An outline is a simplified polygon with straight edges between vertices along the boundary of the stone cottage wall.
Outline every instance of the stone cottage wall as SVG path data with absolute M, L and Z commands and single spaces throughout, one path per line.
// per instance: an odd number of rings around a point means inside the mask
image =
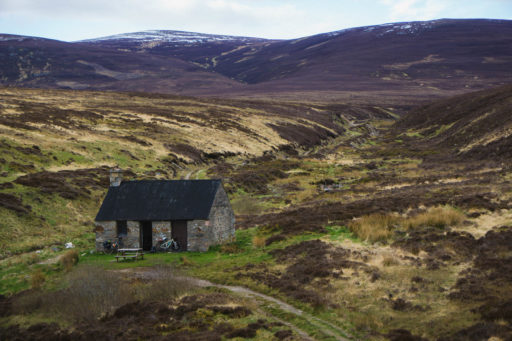
M 107 240 L 113 240 L 117 237 L 116 234 L 116 221 L 96 221 L 94 230 L 96 234 L 96 251 L 100 252 L 104 251 L 103 242 Z
M 195 251 L 202 252 L 207 251 L 212 242 L 209 231 L 209 226 L 206 226 L 206 220 L 192 220 L 187 222 L 187 251 Z
M 153 221 L 152 224 L 152 246 L 156 246 L 159 240 L 164 239 L 165 237 L 169 239 L 171 238 L 171 222 L 169 221 Z
M 235 217 L 228 197 L 222 185 L 218 190 L 211 209 L 209 218 L 210 222 L 209 230 L 211 245 L 226 243 L 234 240 L 235 236 Z
M 116 221 L 95 221 L 96 245 L 96 250 L 100 252 L 104 251 L 103 244 L 104 241 L 109 240 L 114 241 L 117 237 L 117 226 Z M 139 221 L 127 221 L 127 235 L 122 238 L 123 247 L 132 248 L 138 248 L 140 243 L 139 242 Z

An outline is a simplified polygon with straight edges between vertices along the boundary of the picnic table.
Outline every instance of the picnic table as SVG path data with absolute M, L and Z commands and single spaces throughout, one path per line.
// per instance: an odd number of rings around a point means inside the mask
M 123 260 L 130 259 L 136 260 L 141 259 L 143 259 L 144 254 L 142 248 L 120 248 L 122 249 L 118 249 L 117 255 L 115 257 L 117 262 L 122 258 Z

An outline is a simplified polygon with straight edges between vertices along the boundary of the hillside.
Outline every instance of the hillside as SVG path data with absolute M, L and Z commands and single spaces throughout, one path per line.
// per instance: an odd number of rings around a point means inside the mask
M 89 197 L 98 190 L 104 190 L 108 167 L 116 165 L 129 169 L 133 176 L 147 178 L 173 178 L 179 173 L 185 177 L 184 169 L 213 162 L 229 156 L 242 158 L 259 157 L 265 153 L 282 149 L 310 148 L 345 133 L 352 123 L 373 118 L 390 118 L 385 110 L 369 107 L 330 106 L 268 102 L 199 99 L 166 95 L 152 95 L 141 93 L 113 93 L 54 90 L 36 90 L 8 88 L 0 90 L 0 146 L 2 163 L 0 167 L 0 211 L 10 219 L 0 221 L 0 233 L 1 257 L 43 245 L 39 237 L 12 242 L 14 225 L 22 230 L 15 234 L 33 232 L 23 221 L 27 216 L 46 226 L 37 235 L 51 243 L 63 236 L 58 233 L 45 234 L 55 228 L 62 229 L 77 223 L 48 217 L 53 210 L 52 194 L 65 200 Z M 75 216 L 79 224 L 90 220 L 92 212 L 88 211 L 88 217 Z M 91 205 L 90 209 L 97 209 L 97 201 L 81 200 Z M 39 202 L 42 193 L 50 195 L 44 202 Z
M 412 111 L 395 124 L 396 132 L 407 139 L 407 143 L 419 148 L 448 152 L 462 160 L 467 159 L 486 159 L 499 160 L 508 163 L 512 155 L 512 119 L 511 115 L 512 103 L 512 85 L 458 96 L 435 102 Z
M 138 32 L 71 43 L 27 38 L 14 39 L 10 36 L 0 41 L 0 78 L 3 85 L 89 89 L 125 90 L 233 97 L 274 97 L 292 99 L 306 98 L 318 101 L 343 99 L 355 103 L 367 102 L 412 105 L 435 98 L 506 84 L 512 76 L 512 22 L 504 20 L 443 20 L 401 23 L 355 28 L 291 40 L 267 40 L 255 38 L 223 36 L 173 31 L 158 31 Z
M 144 55 L 127 51 L 91 46 L 85 47 L 81 45 L 52 40 L 38 38 L 0 35 L 0 85 L 7 86 L 19 86 L 41 88 L 86 89 L 136 91 L 178 93 L 185 91 L 207 89 L 214 87 L 229 89 L 238 83 L 219 74 L 205 71 L 201 68 L 183 60 L 167 56 Z
M 447 154 L 431 163 L 432 151 L 408 142 L 421 140 L 417 131 L 396 131 L 387 109 L 372 106 L 215 99 L 152 94 L 4 88 L 0 90 L 0 217 L 0 296 L 0 323 L 0 338 L 85 338 L 112 333 L 123 339 L 174 337 L 178 339 L 251 338 L 255 340 L 310 338 L 320 340 L 344 339 L 379 340 L 475 340 L 511 337 L 511 292 L 512 190 L 510 164 L 491 159 L 468 159 L 463 163 Z M 93 220 L 108 186 L 108 169 L 117 164 L 124 170 L 125 179 L 222 178 L 236 216 L 236 241 L 201 253 L 146 253 L 143 260 L 116 263 L 111 255 L 94 252 Z M 461 118 L 479 110 L 478 100 L 459 114 Z M 506 98 L 504 88 L 496 90 L 496 98 Z M 472 95 L 488 104 L 492 101 L 478 93 Z M 71 241 L 75 247 L 69 254 L 63 245 Z M 141 322 L 132 328 L 125 328 L 135 320 Z M 409 124 L 419 128 L 420 121 Z
M 422 87 L 443 90 L 474 88 L 497 83 L 510 78 L 510 73 L 502 74 L 506 64 L 511 62 L 512 53 L 510 35 L 512 31 L 512 23 L 507 21 L 477 20 L 443 20 L 401 23 L 355 28 L 288 41 L 277 42 L 256 48 L 245 48 L 225 54 L 216 59 L 215 71 L 250 84 L 269 83 L 296 89 L 306 90 L 306 83 L 318 90 L 381 90 L 385 87 L 404 89 L 405 85 L 410 88 Z

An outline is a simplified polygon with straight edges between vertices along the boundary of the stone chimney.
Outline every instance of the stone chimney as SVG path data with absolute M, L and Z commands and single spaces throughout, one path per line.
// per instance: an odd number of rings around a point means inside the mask
M 122 170 L 116 167 L 110 170 L 110 186 L 113 187 L 118 187 L 121 183 L 123 179 L 122 172 Z

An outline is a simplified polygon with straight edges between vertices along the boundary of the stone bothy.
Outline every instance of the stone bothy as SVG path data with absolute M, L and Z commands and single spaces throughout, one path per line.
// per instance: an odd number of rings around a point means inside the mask
M 195 251 L 207 251 L 210 246 L 224 243 L 234 240 L 235 224 L 234 214 L 221 180 L 156 180 L 122 181 L 120 170 L 113 170 L 110 175 L 111 185 L 95 219 L 96 245 L 97 251 L 103 251 L 103 242 L 122 237 L 123 247 L 142 248 L 147 251 L 156 245 L 157 241 L 165 237 L 177 240 L 182 250 Z

